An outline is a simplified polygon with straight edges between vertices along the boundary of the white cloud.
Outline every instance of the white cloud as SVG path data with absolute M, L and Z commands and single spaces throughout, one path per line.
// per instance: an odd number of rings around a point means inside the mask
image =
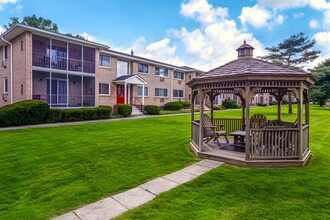
M 324 17 L 323 24 L 324 28 L 330 30 L 330 10 L 324 12 Z
M 316 19 L 312 19 L 309 23 L 309 26 L 314 29 L 319 27 L 319 23 Z
M 16 8 L 14 9 L 19 11 L 23 9 L 23 5 L 19 4 L 15 7 Z
M 247 24 L 249 24 L 254 27 L 258 29 L 268 25 L 268 20 L 272 18 L 272 13 L 267 10 L 264 8 L 258 6 L 260 5 L 255 5 L 252 7 L 243 7 L 242 10 L 241 14 L 239 17 L 243 26 L 244 26 Z
M 226 8 L 220 8 L 222 7 L 215 8 L 206 1 L 208 0 L 191 0 L 187 3 L 182 3 L 180 12 L 183 16 L 192 18 L 196 19 L 202 23 L 212 23 L 225 18 L 228 16 L 228 9 Z
M 0 33 L 1 35 L 4 31 L 5 33 L 5 28 L 4 27 L 0 25 Z
M 259 0 L 258 3 L 260 5 L 264 7 L 268 7 L 274 9 L 285 9 L 302 7 L 309 6 L 317 10 L 326 10 L 330 9 L 330 2 L 329 2 L 325 0 L 281 0 Z
M 17 2 L 19 0 L 0 0 L 0 10 L 4 10 L 4 5 L 7 4 L 11 3 L 12 4 Z
M 284 16 L 282 15 L 278 15 L 276 19 L 275 18 L 275 23 L 279 25 L 283 24 L 284 20 Z
M 95 41 L 96 37 L 85 32 L 82 33 L 78 35 L 80 35 L 86 39 L 90 41 Z
M 302 12 L 298 12 L 300 13 L 295 13 L 294 12 L 293 17 L 296 19 L 300 18 L 304 16 L 304 13 Z
M 317 45 L 325 50 L 328 50 L 326 51 L 330 52 L 330 46 L 329 48 L 330 42 L 330 32 L 318 32 L 318 33 L 314 35 L 314 37 L 316 41 L 316 45 Z

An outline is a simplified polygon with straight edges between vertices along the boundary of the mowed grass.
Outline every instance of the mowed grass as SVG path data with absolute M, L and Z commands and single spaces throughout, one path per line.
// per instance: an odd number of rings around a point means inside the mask
M 117 219 L 212 219 L 216 220 L 223 219 L 330 219 L 330 109 L 311 106 L 311 113 L 310 147 L 312 151 L 312 157 L 304 168 L 244 168 L 227 165 L 222 166 L 209 172 L 190 182 L 165 193 L 143 206 L 128 212 Z M 276 118 L 276 107 L 252 109 L 252 113 L 264 113 L 268 118 Z M 242 111 L 224 111 L 216 113 L 216 117 L 239 117 Z M 283 118 L 289 121 L 294 121 L 297 115 L 287 115 L 287 106 L 283 106 Z
M 48 219 L 75 209 L 79 207 L 137 186 L 149 180 L 172 172 L 198 161 L 189 150 L 188 145 L 190 134 L 189 115 L 182 116 L 140 119 L 126 121 L 46 128 L 29 129 L 10 131 L 0 131 L 0 219 Z

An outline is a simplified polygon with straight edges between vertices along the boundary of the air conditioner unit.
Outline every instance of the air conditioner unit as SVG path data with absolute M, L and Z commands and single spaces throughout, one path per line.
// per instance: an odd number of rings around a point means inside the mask
M 160 82 L 164 82 L 165 80 L 165 78 L 161 77 L 160 78 Z
M 178 84 L 181 84 L 181 80 L 180 81 L 179 79 Z
M 160 98 L 160 102 L 164 102 L 164 98 Z
M 3 94 L 2 96 L 2 100 L 6 102 L 8 97 L 8 94 Z
M 6 68 L 7 64 L 7 61 L 6 60 L 2 60 L 2 67 Z

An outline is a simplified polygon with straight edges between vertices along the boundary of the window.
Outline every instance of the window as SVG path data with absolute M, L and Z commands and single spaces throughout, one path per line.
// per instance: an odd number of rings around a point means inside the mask
M 108 67 L 110 67 L 110 56 L 102 55 L 100 55 L 99 60 L 99 66 Z
M 110 95 L 110 87 L 109 83 L 99 83 L 99 95 Z
M 183 90 L 175 90 L 174 88 L 173 93 L 173 97 L 178 98 L 183 98 L 184 97 Z
M 155 75 L 158 76 L 164 77 L 168 77 L 168 69 L 163 67 L 156 67 L 155 71 Z
M 138 66 L 138 72 L 143 73 L 148 73 L 148 65 L 146 64 L 139 63 Z
M 118 60 L 117 63 L 117 77 L 123 76 L 124 75 L 128 75 L 129 73 L 129 62 L 120 60 Z
M 21 51 L 23 51 L 23 41 L 21 41 Z
M 3 47 L 3 59 L 7 59 L 8 57 L 8 46 L 7 45 Z
M 155 96 L 158 97 L 167 97 L 167 89 L 163 88 L 155 88 Z
M 4 78 L 3 83 L 4 93 L 8 93 L 8 79 L 6 78 Z
M 184 72 L 182 72 L 174 71 L 174 78 L 177 79 L 184 80 Z
M 138 96 L 142 96 L 142 89 L 143 87 L 142 86 L 138 86 Z M 148 87 L 144 87 L 144 96 L 149 96 L 148 91 Z
M 23 84 L 21 84 L 21 95 L 23 95 Z

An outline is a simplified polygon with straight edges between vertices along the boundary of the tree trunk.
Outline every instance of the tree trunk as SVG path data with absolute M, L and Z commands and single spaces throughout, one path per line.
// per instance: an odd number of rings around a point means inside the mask
M 292 105 L 292 98 L 291 93 L 288 93 L 288 114 L 293 114 Z

